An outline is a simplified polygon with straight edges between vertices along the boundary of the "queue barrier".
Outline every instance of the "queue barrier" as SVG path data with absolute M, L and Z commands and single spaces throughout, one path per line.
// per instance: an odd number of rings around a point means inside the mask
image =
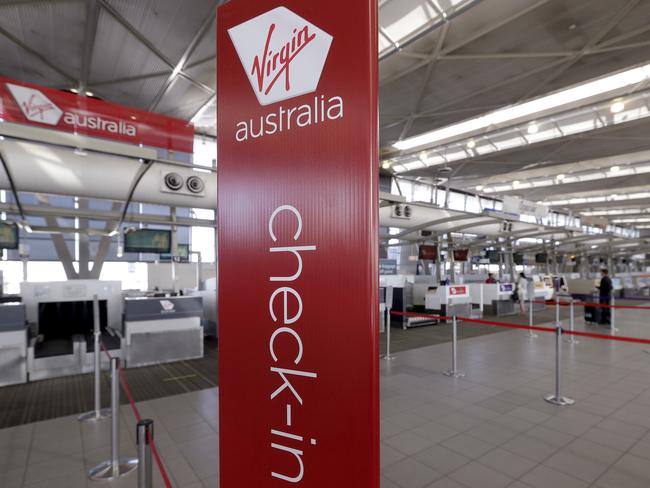
M 163 463 L 155 444 L 153 432 L 153 421 L 149 419 L 142 419 L 127 381 L 124 371 L 120 366 L 120 359 L 112 356 L 103 343 L 98 340 L 99 334 L 96 334 L 95 365 L 95 410 L 83 415 L 79 420 L 86 421 L 97 421 L 110 417 L 112 422 L 111 429 L 111 458 L 90 469 L 87 476 L 94 481 L 108 481 L 115 480 L 138 468 L 137 488 L 151 488 L 153 484 L 151 456 L 153 456 L 166 488 L 173 488 L 170 478 Z M 138 458 L 121 458 L 119 452 L 120 385 L 125 393 L 137 422 L 136 433 Z M 97 358 L 100 348 L 110 361 L 111 367 L 111 404 L 110 415 L 101 415 L 101 402 L 99 394 L 100 389 L 101 363 Z M 99 322 L 97 313 L 95 324 Z
M 573 320 L 571 320 L 571 326 L 570 330 L 564 330 L 559 319 L 559 313 L 556 313 L 556 322 L 554 327 L 543 326 L 514 324 L 459 316 L 446 316 L 431 314 L 408 312 L 391 311 L 390 314 L 401 316 L 428 318 L 447 321 L 452 320 L 452 365 L 451 369 L 444 371 L 444 375 L 456 378 L 462 377 L 466 374 L 458 370 L 457 362 L 458 348 L 457 326 L 458 322 L 465 322 L 512 329 L 527 330 L 530 334 L 533 331 L 556 334 L 555 345 L 556 352 L 555 369 L 555 389 L 554 393 L 544 396 L 545 401 L 558 406 L 570 406 L 576 402 L 562 394 L 562 338 L 564 334 L 570 337 L 583 337 L 604 340 L 650 345 L 650 339 L 645 339 L 623 336 L 616 336 L 593 332 L 579 331 L 573 330 Z M 557 300 L 551 303 L 556 304 L 556 310 L 559 310 L 560 302 Z M 567 302 L 568 307 L 573 305 Z

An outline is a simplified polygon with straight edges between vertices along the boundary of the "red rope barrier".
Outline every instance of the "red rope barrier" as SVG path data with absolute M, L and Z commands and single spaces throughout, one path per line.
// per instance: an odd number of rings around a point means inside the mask
M 517 324 L 510 324 L 480 319 L 476 319 L 459 316 L 456 316 L 458 321 L 488 325 L 499 327 L 526 330 L 533 330 L 543 332 L 547 332 L 556 333 L 556 327 L 532 326 Z M 643 344 L 650 344 L 650 339 L 645 339 L 622 336 L 615 336 L 597 333 L 567 330 L 563 328 L 562 330 L 563 334 L 606 340 Z M 391 311 L 391 314 L 401 316 L 411 316 L 436 319 L 452 320 L 452 317 L 445 317 L 438 315 L 418 313 Z
M 590 307 L 595 308 L 625 309 L 636 310 L 650 310 L 650 306 L 619 305 L 601 304 L 602 303 L 579 302 L 573 302 L 574 306 Z M 546 305 L 555 306 L 558 302 L 552 301 L 541 301 L 533 301 L 533 303 L 538 304 L 542 304 Z M 559 302 L 560 306 L 570 306 L 572 302 Z
M 137 422 L 141 422 L 141 416 L 137 407 L 133 396 L 125 376 L 124 370 L 120 368 L 119 371 L 119 376 L 120 382 L 129 402 Z M 156 448 L 154 439 L 150 438 L 149 439 L 151 450 L 164 482 L 166 488 L 174 488 L 167 473 L 161 458 Z M 113 358 L 109 351 L 102 342 L 100 344 L 104 352 L 109 359 Z

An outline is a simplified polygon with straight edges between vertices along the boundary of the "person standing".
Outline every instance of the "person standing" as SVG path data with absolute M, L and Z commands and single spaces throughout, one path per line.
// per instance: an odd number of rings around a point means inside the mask
M 487 280 L 484 282 L 487 284 L 496 284 L 497 282 L 498 281 L 494 278 L 494 274 L 489 272 Z
M 601 305 L 607 305 L 601 311 L 602 324 L 607 325 L 611 325 L 611 309 L 610 309 L 613 287 L 611 278 L 609 276 L 607 268 L 601 271 L 602 276 L 600 281 L 599 290 L 599 301 Z
M 529 281 L 524 272 L 521 272 L 518 279 L 516 289 L 519 302 L 520 312 L 522 315 L 526 314 L 526 308 L 525 304 L 528 298 L 528 293 Z

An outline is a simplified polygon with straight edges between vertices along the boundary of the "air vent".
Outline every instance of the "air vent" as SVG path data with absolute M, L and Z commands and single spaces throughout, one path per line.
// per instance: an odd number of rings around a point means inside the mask
M 202 193 L 204 191 L 205 185 L 202 179 L 196 176 L 192 176 L 188 178 L 186 184 L 187 188 L 191 193 L 198 194 Z
M 164 180 L 165 186 L 169 189 L 173 191 L 177 191 L 181 189 L 184 184 L 184 180 L 181 175 L 177 173 L 172 172 L 164 175 Z
M 412 215 L 412 209 L 409 205 L 401 204 L 397 204 L 392 207 L 392 217 L 396 218 L 405 219 L 410 219 Z

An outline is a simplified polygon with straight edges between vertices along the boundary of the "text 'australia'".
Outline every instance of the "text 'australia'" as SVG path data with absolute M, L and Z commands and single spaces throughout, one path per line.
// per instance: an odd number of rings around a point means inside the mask
M 305 104 L 290 108 L 280 107 L 275 111 L 247 121 L 241 121 L 236 124 L 236 141 L 241 142 L 271 135 L 296 128 L 301 128 L 342 118 L 344 114 L 344 102 L 342 97 L 338 96 L 327 98 L 323 95 L 314 97 L 312 104 Z

